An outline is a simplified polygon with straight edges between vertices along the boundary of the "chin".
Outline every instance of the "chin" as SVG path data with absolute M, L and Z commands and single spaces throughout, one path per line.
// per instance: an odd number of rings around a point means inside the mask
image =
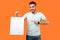
M 33 11 L 32 13 L 34 13 Z
M 34 12 L 36 11 L 32 11 L 30 12 Z

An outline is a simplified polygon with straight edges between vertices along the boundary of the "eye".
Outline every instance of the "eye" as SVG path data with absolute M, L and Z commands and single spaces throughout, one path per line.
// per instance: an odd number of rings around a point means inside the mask
M 32 8 L 34 8 L 34 6 L 29 7 Z
M 32 7 L 34 7 L 33 5 Z
M 30 6 L 30 8 L 31 8 L 31 7 Z

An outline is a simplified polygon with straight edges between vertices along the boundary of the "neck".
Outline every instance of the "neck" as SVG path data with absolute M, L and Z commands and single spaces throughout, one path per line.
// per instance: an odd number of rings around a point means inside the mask
M 37 12 L 32 12 L 34 14 Z

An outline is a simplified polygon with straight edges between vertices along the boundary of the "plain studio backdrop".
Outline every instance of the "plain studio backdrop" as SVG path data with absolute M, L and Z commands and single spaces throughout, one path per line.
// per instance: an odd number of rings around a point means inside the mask
M 25 20 L 24 23 L 25 23 L 24 28 L 24 35 L 22 36 L 23 35 L 19 36 L 21 35 L 16 36 L 18 35 L 14 36 L 15 35 L 11 36 L 9 33 L 10 29 L 10 20 L 11 16 L 15 16 L 14 12 L 15 14 L 15 11 L 19 11 L 20 13 L 21 18 L 25 13 L 29 11 L 29 2 L 32 1 L 32 0 L 0 0 L 0 40 L 26 40 L 27 24 Z M 46 16 L 50 23 L 47 25 L 41 25 L 40 29 L 41 27 L 41 39 L 44 40 L 60 40 L 60 0 L 33 0 L 34 1 L 37 3 L 37 11 L 39 11 L 43 12 L 45 16 Z

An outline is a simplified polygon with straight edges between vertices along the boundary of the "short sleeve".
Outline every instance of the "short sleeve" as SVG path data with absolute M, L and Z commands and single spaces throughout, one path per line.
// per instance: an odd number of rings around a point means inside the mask
M 27 13 L 24 15 L 23 16 L 24 20 L 27 19 Z
M 45 16 L 42 12 L 41 14 L 41 19 L 43 20 L 47 18 Z

